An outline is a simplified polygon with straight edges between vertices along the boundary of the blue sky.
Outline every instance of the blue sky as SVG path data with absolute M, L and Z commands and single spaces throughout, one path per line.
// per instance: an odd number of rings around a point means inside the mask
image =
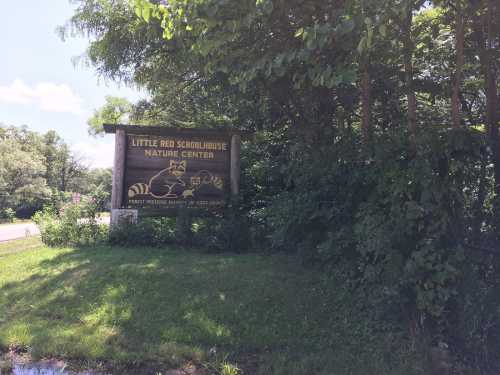
M 144 95 L 135 90 L 99 78 L 91 67 L 86 67 L 81 64 L 74 66 L 72 58 L 83 55 L 88 44 L 87 40 L 80 38 L 69 38 L 63 42 L 56 32 L 57 26 L 62 25 L 71 17 L 74 6 L 67 0 L 26 0 L 21 2 L 13 1 L 2 2 L 2 19 L 0 29 L 0 123 L 17 126 L 26 125 L 31 129 L 42 133 L 53 128 L 71 145 L 73 151 L 83 159 L 88 166 L 99 167 L 111 166 L 113 158 L 113 137 L 93 138 L 88 135 L 86 121 L 92 114 L 94 109 L 104 104 L 106 95 L 122 96 L 134 101 Z

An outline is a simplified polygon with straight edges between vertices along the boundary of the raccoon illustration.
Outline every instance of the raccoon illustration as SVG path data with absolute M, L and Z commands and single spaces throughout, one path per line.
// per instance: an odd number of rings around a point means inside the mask
M 148 195 L 149 193 L 149 187 L 147 184 L 143 183 L 137 183 L 129 187 L 128 192 L 128 196 L 129 198 L 133 198 L 138 195 Z
M 170 160 L 169 167 L 161 171 L 150 179 L 149 184 L 150 194 L 156 198 L 176 198 L 183 193 L 186 183 L 181 177 L 186 173 L 187 162 L 185 160 L 181 161 Z

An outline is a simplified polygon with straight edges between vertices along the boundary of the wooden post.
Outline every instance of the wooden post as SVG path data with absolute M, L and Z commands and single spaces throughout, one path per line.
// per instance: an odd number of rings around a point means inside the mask
M 125 164 L 126 140 L 126 135 L 125 130 L 121 129 L 117 129 L 115 136 L 115 153 L 113 174 L 112 189 L 111 205 L 111 209 L 118 209 L 122 208 L 123 196 L 124 176 Z
M 240 171 L 240 159 L 241 141 L 241 137 L 238 133 L 231 136 L 231 144 L 230 167 L 230 178 L 231 196 L 236 197 L 239 193 Z

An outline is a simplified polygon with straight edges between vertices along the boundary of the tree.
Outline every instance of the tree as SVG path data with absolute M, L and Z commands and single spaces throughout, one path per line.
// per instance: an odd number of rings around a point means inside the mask
M 412 0 L 327 0 L 323 1 L 245 0 L 152 1 L 118 2 L 114 8 L 105 0 L 81 0 L 71 23 L 79 31 L 93 37 L 88 54 L 99 74 L 141 86 L 151 95 L 148 100 L 134 106 L 133 111 L 167 126 L 230 126 L 255 132 L 255 140 L 244 146 L 244 214 L 269 230 L 262 236 L 270 239 L 270 247 L 300 253 L 304 260 L 349 268 L 346 282 L 381 286 L 395 308 L 414 318 L 411 324 L 431 333 L 433 341 L 450 336 L 453 323 L 462 319 L 459 292 L 465 295 L 463 275 L 472 275 L 479 296 L 484 274 L 469 269 L 462 252 L 472 243 L 489 244 L 495 233 L 488 208 L 495 191 L 488 164 L 498 165 L 497 128 L 492 102 L 496 104 L 498 71 L 496 66 L 498 37 L 495 21 L 496 5 L 492 0 L 465 2 Z M 488 133 L 481 132 L 487 123 Z M 477 295 L 466 294 L 474 301 Z
M 102 126 L 104 123 L 115 124 L 127 124 L 130 120 L 132 109 L 132 104 L 127 100 L 128 99 L 110 96 L 105 96 L 106 103 L 100 108 L 94 111 L 93 116 L 88 120 L 89 134 L 94 135 L 102 134 L 104 131 Z
M 76 191 L 81 191 L 82 183 L 87 177 L 88 172 L 82 164 L 71 152 L 69 147 L 55 131 L 49 131 L 42 135 L 29 130 L 26 126 L 20 127 L 8 127 L 2 126 L 0 130 L 0 200 L 1 208 L 10 208 L 18 211 L 22 216 L 29 216 L 46 203 L 59 201 L 65 192 Z
M 480 66 L 479 70 L 485 83 L 478 90 L 482 89 L 484 94 L 485 102 L 482 107 L 484 115 L 481 118 L 481 123 L 485 125 L 491 147 L 494 176 L 494 189 L 495 193 L 494 210 L 495 222 L 494 226 L 498 228 L 500 221 L 500 146 L 498 129 L 499 123 L 498 109 L 500 106 L 500 101 L 498 93 L 498 83 L 500 72 L 498 65 L 499 58 L 498 53 L 498 47 L 500 44 L 500 27 L 496 21 L 500 15 L 499 8 L 494 1 L 482 0 L 473 3 L 471 11 L 473 18 L 473 27 L 472 39 L 474 43 L 474 56 L 479 60 Z
M 466 21 L 464 15 L 462 1 L 458 0 L 456 3 L 456 8 L 455 10 L 456 14 L 455 37 L 456 62 L 455 75 L 453 82 L 451 103 L 452 111 L 452 126 L 456 128 L 460 127 L 460 88 L 462 80 L 462 74 L 464 61 L 465 25 Z
M 407 123 L 412 151 L 414 153 L 416 148 L 417 126 L 417 103 L 415 91 L 414 76 L 414 64 L 413 64 L 415 44 L 414 45 L 413 26 L 413 19 L 415 10 L 419 10 L 426 1 L 405 0 L 400 3 L 400 15 L 396 22 L 399 24 L 403 41 L 403 51 L 404 79 L 407 103 Z
M 15 140 L 11 139 L 1 139 L 0 144 L 0 207 L 4 208 L 14 208 L 18 210 L 27 210 L 26 214 L 33 213 L 35 208 L 40 208 L 50 198 L 51 192 L 44 177 L 46 169 L 43 163 L 35 152 L 27 152 L 22 150 L 22 145 Z

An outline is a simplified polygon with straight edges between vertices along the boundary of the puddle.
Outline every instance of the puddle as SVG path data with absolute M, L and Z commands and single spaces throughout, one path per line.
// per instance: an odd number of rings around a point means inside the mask
M 0 368 L 0 375 L 110 375 L 101 372 L 90 370 L 84 370 L 78 371 L 70 369 L 67 365 L 59 361 L 20 363 L 13 361 L 12 365 L 6 366 L 5 361 Z
M 71 365 L 66 362 L 60 360 L 54 359 L 38 361 L 31 361 L 29 356 L 21 356 L 11 353 L 2 358 L 0 352 L 0 375 L 113 375 L 111 374 L 120 375 L 160 375 L 208 375 L 204 369 L 189 363 L 178 369 L 160 370 L 162 366 L 157 364 L 144 364 L 138 367 L 120 368 L 110 368 L 97 365 L 94 368 L 75 364 Z
M 76 372 L 70 371 L 63 369 L 51 367 L 34 367 L 18 366 L 14 366 L 10 375 L 104 375 L 97 372 L 87 372 L 89 371 L 81 372 Z

